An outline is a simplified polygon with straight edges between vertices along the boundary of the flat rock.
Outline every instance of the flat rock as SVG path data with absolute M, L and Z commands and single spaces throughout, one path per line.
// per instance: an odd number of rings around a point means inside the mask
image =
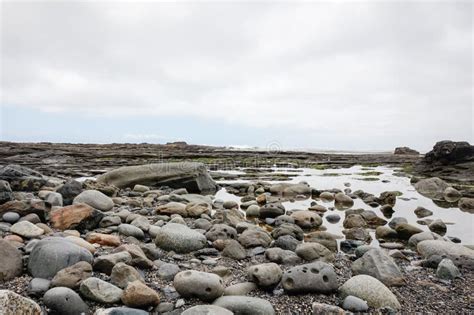
M 28 221 L 20 221 L 11 226 L 10 231 L 11 232 L 21 236 L 25 238 L 35 238 L 40 236 L 44 234 L 44 230 L 38 227 L 34 224 Z

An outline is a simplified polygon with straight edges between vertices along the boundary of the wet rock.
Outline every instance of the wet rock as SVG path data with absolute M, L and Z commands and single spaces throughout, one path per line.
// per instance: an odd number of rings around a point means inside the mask
M 235 314 L 250 315 L 250 314 L 269 315 L 274 315 L 275 311 L 271 303 L 266 300 L 259 298 L 254 297 L 238 296 L 223 296 L 214 301 L 213 304 L 224 308 L 229 310 Z
M 360 245 L 362 246 L 358 246 L 355 250 L 354 253 L 358 259 L 359 258 L 362 257 L 364 254 L 370 250 L 375 248 L 375 247 L 368 245 Z
M 207 243 L 206 237 L 202 234 L 189 228 L 186 226 L 179 224 L 172 223 L 168 223 L 159 230 L 155 240 L 155 244 L 160 248 L 169 251 L 174 251 L 178 253 L 186 253 L 198 250 L 205 247 Z
M 223 280 L 216 274 L 190 270 L 181 272 L 176 275 L 173 282 L 174 286 L 179 294 L 184 297 L 196 297 L 204 301 L 211 301 L 222 295 L 224 291 Z
M 368 251 L 360 258 L 352 263 L 352 271 L 354 275 L 364 274 L 369 275 L 379 280 L 387 286 L 400 286 L 405 284 L 404 278 L 395 262 L 382 250 L 376 248 Z
M 257 205 L 250 205 L 246 210 L 246 216 L 249 217 L 259 217 L 260 215 L 260 207 Z
M 124 304 L 130 307 L 145 308 L 151 306 L 155 306 L 159 304 L 160 300 L 159 296 L 157 292 L 150 288 L 142 282 L 137 280 L 129 283 L 126 288 L 123 292 L 121 299 Z
M 28 268 L 29 272 L 35 277 L 49 279 L 53 278 L 57 272 L 65 268 L 73 265 L 80 261 L 85 261 L 92 264 L 93 257 L 91 253 L 85 249 L 69 241 L 62 238 L 47 238 L 36 243 L 29 257 Z
M 180 314 L 185 315 L 230 315 L 234 314 L 234 313 L 224 308 L 214 305 L 197 305 L 186 310 L 182 313 Z
M 86 279 L 81 283 L 80 288 L 80 293 L 86 298 L 100 303 L 109 304 L 120 302 L 123 290 L 109 283 L 97 278 L 90 277 Z
M 319 260 L 325 262 L 330 262 L 334 261 L 335 255 L 329 249 L 322 245 L 318 243 L 303 243 L 298 245 L 295 252 L 301 258 L 308 261 Z
M 401 308 L 401 306 L 396 297 L 384 284 L 375 278 L 367 275 L 357 275 L 348 280 L 339 288 L 339 292 L 342 298 L 352 295 L 366 301 L 369 306 L 375 308 L 390 307 L 397 310 Z
M 239 283 L 226 287 L 224 291 L 224 295 L 239 295 L 244 296 L 253 291 L 257 289 L 257 285 L 253 282 L 242 282 L 244 283 Z
M 280 267 L 275 263 L 265 263 L 262 264 L 251 266 L 247 269 L 247 273 L 249 280 L 255 282 L 258 286 L 265 287 L 274 287 L 279 283 L 283 273 Z
M 299 211 L 294 211 L 291 215 L 291 217 L 295 220 L 295 224 L 304 229 L 308 229 L 318 227 L 322 224 L 322 220 L 320 216 L 316 213 L 308 210 L 297 210 Z
M 122 262 L 119 262 L 113 267 L 110 275 L 110 279 L 111 283 L 123 289 L 127 287 L 128 284 L 135 281 L 139 281 L 144 282 L 143 278 L 137 270 L 133 267 L 126 264 Z
M 341 218 L 338 214 L 330 214 L 326 216 L 325 215 L 326 220 L 330 223 L 334 223 L 332 224 L 339 222 Z
M 44 234 L 44 230 L 38 227 L 34 224 L 28 221 L 21 221 L 16 223 L 10 228 L 10 232 L 14 233 L 21 236 L 25 238 L 35 238 L 40 236 Z
M 352 228 L 350 229 L 346 229 L 341 232 L 346 236 L 347 241 L 348 240 L 355 240 L 359 241 L 368 242 L 372 239 L 369 233 L 366 229 L 362 228 Z
M 351 208 L 354 204 L 354 202 L 352 198 L 347 195 L 343 193 L 337 193 L 335 196 L 335 206 L 344 209 Z
M 85 302 L 81 298 L 78 294 L 69 288 L 63 287 L 57 287 L 51 289 L 46 292 L 43 298 L 44 303 L 51 311 L 47 314 L 69 315 L 74 315 L 83 313 L 88 315 L 89 311 L 89 308 Z
M 247 248 L 260 246 L 267 247 L 269 246 L 272 240 L 272 238 L 267 232 L 262 229 L 258 227 L 247 228 L 239 237 L 238 240 L 243 246 Z
M 98 182 L 116 186 L 120 188 L 132 187 L 138 184 L 149 186 L 167 186 L 175 188 L 184 188 L 190 192 L 211 192 L 216 190 L 216 185 L 203 163 L 187 162 L 177 162 L 175 163 L 162 163 L 134 166 L 126 166 L 108 172 L 98 177 Z
M 433 212 L 423 207 L 417 207 L 414 211 L 415 215 L 419 218 L 423 218 L 429 216 L 430 216 L 434 213 Z
M 444 199 L 449 202 L 455 202 L 459 200 L 462 196 L 462 195 L 459 191 L 454 188 L 450 187 L 447 187 L 444 191 Z
M 321 293 L 328 293 L 336 290 L 338 286 L 337 276 L 332 266 L 322 262 L 313 262 L 313 263 L 297 266 L 290 269 L 283 274 L 282 283 L 284 290 L 290 293 L 297 293 L 295 292 L 304 293 L 310 292 Z
M 398 239 L 398 233 L 393 229 L 387 226 L 380 226 L 376 228 L 376 230 L 375 235 L 378 240 L 394 240 Z
M 92 265 L 85 261 L 81 261 L 73 265 L 58 271 L 54 277 L 51 282 L 51 287 L 66 287 L 72 289 L 78 289 L 82 281 L 92 276 Z
M 334 200 L 335 198 L 334 194 L 329 192 L 322 192 L 319 196 L 320 199 L 326 202 L 329 202 Z
M 20 250 L 19 250 L 8 241 L 0 239 L 0 282 L 8 281 L 22 274 L 23 270 L 22 254 Z
M 458 207 L 463 211 L 471 213 L 474 213 L 474 198 L 461 198 L 458 203 Z
M 431 231 L 438 234 L 442 236 L 446 234 L 447 230 L 446 224 L 442 221 L 438 219 L 429 224 L 428 226 L 430 230 Z
M 441 261 L 437 266 L 436 275 L 441 279 L 448 280 L 452 280 L 456 278 L 461 276 L 459 270 L 450 259 L 446 258 L 442 260 Z
M 288 196 L 305 195 L 311 195 L 311 188 L 309 185 L 302 183 L 295 184 L 287 183 L 280 183 L 272 185 L 269 189 L 270 193 L 278 195 Z
M 98 226 L 99 223 L 103 216 L 103 213 L 85 204 L 78 204 L 72 205 L 50 211 L 50 221 L 53 227 L 57 229 L 63 230 L 70 229 L 76 229 L 79 231 L 87 230 L 91 230 Z
M 398 224 L 395 229 L 400 239 L 405 240 L 407 240 L 412 236 L 418 233 L 422 232 L 424 231 L 414 226 L 407 223 L 400 223 L 402 224 Z
M 444 199 L 444 191 L 448 188 L 448 184 L 440 178 L 436 177 L 431 177 L 433 178 L 422 179 L 415 183 L 414 186 L 418 193 L 429 198 L 434 199 Z
M 102 272 L 106 274 L 110 275 L 114 266 L 120 262 L 125 263 L 129 263 L 132 261 L 132 257 L 128 252 L 124 251 L 120 252 L 106 255 L 102 255 L 95 258 L 93 266 L 94 270 Z
M 73 199 L 73 204 L 83 203 L 88 205 L 98 210 L 103 211 L 108 211 L 112 209 L 114 205 L 112 199 L 101 192 L 97 190 L 85 190 Z
M 334 252 L 337 252 L 338 247 L 336 239 L 338 237 L 330 233 L 322 231 L 323 232 L 315 232 L 307 234 L 305 238 L 305 242 L 315 242 L 320 244 L 324 246 L 330 250 Z
M 347 296 L 344 300 L 342 306 L 344 309 L 353 312 L 365 312 L 369 309 L 368 308 L 367 302 L 357 297 L 353 296 Z
M 260 208 L 259 217 L 262 219 L 271 218 L 275 218 L 281 215 L 285 214 L 285 210 L 284 206 L 280 203 L 268 203 L 266 204 Z
M 348 214 L 343 222 L 343 227 L 347 229 L 352 228 L 359 227 L 363 227 L 367 226 L 367 224 L 363 217 L 361 215 L 357 214 Z
M 395 229 L 396 229 L 397 226 L 403 223 L 408 223 L 407 219 L 403 217 L 394 217 L 388 224 L 390 228 Z
M 0 290 L 0 313 L 7 315 L 21 314 L 36 315 L 42 315 L 43 313 L 41 307 L 37 303 L 32 300 L 22 296 L 12 291 L 8 290 Z

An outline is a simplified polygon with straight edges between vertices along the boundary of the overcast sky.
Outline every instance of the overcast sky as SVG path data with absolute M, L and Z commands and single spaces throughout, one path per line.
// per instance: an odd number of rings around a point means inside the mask
M 469 1 L 369 2 L 263 3 L 192 3 L 57 1 L 2 1 L 1 26 L 1 139 L 16 141 L 102 142 L 163 142 L 181 140 L 200 144 L 269 146 L 358 150 L 386 150 L 404 144 L 427 152 L 437 140 L 448 139 L 473 141 L 473 4 Z

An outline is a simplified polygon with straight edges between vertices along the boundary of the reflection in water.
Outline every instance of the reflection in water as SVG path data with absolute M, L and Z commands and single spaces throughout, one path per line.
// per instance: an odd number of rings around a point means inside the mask
M 328 190 L 337 188 L 343 191 L 347 188 L 344 184 L 349 182 L 351 191 L 362 190 L 377 196 L 384 191 L 398 191 L 402 194 L 397 200 L 392 217 L 404 217 L 412 224 L 423 230 L 429 231 L 428 226 L 417 223 L 418 219 L 414 212 L 417 207 L 424 207 L 432 211 L 433 215 L 425 219 L 440 219 L 447 224 L 448 228 L 446 235 L 460 238 L 463 244 L 474 244 L 474 216 L 457 208 L 456 204 L 434 201 L 419 194 L 410 183 L 410 178 L 394 176 L 394 169 L 383 166 L 368 169 L 360 166 L 354 166 L 350 168 L 320 170 L 303 168 L 296 176 L 285 182 L 290 183 L 306 182 L 312 187 L 319 190 Z M 311 202 L 315 201 L 329 209 L 324 215 L 323 224 L 327 229 L 327 231 L 335 234 L 342 235 L 344 211 L 334 209 L 334 202 L 324 202 L 320 200 L 308 199 L 282 203 L 286 210 L 307 210 L 310 206 Z M 379 207 L 373 208 L 364 203 L 361 199 L 356 198 L 352 209 L 359 209 L 372 210 L 379 216 L 385 218 Z M 240 203 L 240 197 L 228 193 L 224 188 L 216 193 L 216 198 L 224 200 L 234 200 Z M 332 213 L 338 213 L 342 219 L 336 223 L 329 223 L 325 217 Z M 274 167 L 275 172 L 295 175 L 295 169 L 288 170 Z M 375 176 L 371 175 L 372 180 L 366 180 L 367 176 L 360 175 L 368 171 L 381 173 Z M 226 183 L 245 182 L 245 180 L 226 180 L 218 183 Z M 372 230 L 373 245 L 378 243 Z M 282 182 L 276 180 L 269 183 L 275 183 Z M 237 170 L 232 174 L 240 174 Z

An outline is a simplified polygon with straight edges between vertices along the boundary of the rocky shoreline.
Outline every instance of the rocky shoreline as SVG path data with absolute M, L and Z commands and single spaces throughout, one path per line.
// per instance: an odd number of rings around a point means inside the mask
M 284 183 L 293 175 L 274 171 L 275 165 L 297 170 L 302 167 L 318 169 L 358 165 L 390 165 L 411 174 L 414 188 L 422 195 L 469 213 L 474 212 L 471 166 L 474 150 L 462 143 L 440 143 L 425 157 L 414 154 L 334 155 L 294 152 L 264 152 L 240 151 L 178 143 L 166 145 L 133 144 L 83 145 L 41 143 L 25 144 L 2 142 L 0 150 L 0 314 L 343 314 L 347 312 L 390 313 L 445 313 L 468 314 L 474 312 L 472 285 L 474 278 L 474 252 L 471 240 L 459 240 L 445 236 L 447 226 L 441 220 L 431 220 L 428 231 L 424 231 L 393 210 L 400 195 L 390 190 L 374 196 L 371 192 L 334 189 L 322 190 L 304 183 Z M 287 200 L 312 200 L 307 210 L 289 211 L 283 205 Z M 342 236 L 329 233 L 325 225 L 332 220 L 343 222 Z M 223 201 L 213 196 L 222 186 L 237 199 Z M 244 183 L 230 184 L 215 183 L 220 178 L 245 179 Z M 429 209 L 413 209 L 419 218 L 430 217 Z M 354 200 L 360 200 L 367 206 L 362 209 L 354 208 Z M 374 235 L 380 246 L 369 244 Z M 238 168 L 244 171 L 242 175 L 230 172 Z M 381 209 L 383 218 L 370 209 Z

